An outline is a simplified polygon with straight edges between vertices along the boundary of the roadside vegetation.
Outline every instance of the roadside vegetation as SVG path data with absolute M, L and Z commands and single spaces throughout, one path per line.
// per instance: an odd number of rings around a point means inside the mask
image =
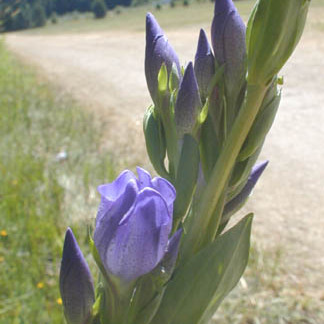
M 96 186 L 112 179 L 114 173 L 110 157 L 106 152 L 99 153 L 100 126 L 72 101 L 42 82 L 27 68 L 20 65 L 6 50 L 2 41 L 0 47 L 0 323 L 44 323 L 59 324 L 63 323 L 61 302 L 58 287 L 58 277 L 62 246 L 66 227 L 71 226 L 75 232 L 81 245 L 87 246 L 87 226 L 92 223 L 100 197 L 96 192 Z

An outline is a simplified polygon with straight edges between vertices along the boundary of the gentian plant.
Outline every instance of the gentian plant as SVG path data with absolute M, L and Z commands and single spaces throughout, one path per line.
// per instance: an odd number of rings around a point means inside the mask
M 144 131 L 148 156 L 160 177 L 152 178 L 147 171 L 137 167 L 137 177 L 130 171 L 125 171 L 112 183 L 99 186 L 101 200 L 91 241 L 91 250 L 99 269 L 99 280 L 95 288 L 89 268 L 71 230 L 66 231 L 60 277 L 60 287 L 66 320 L 70 324 L 207 324 L 224 298 L 237 284 L 244 271 L 248 261 L 251 227 L 253 215 L 249 214 L 232 226 L 227 226 L 232 217 L 245 203 L 269 162 L 256 163 L 267 134 L 273 122 L 280 102 L 282 79 L 277 75 L 292 53 L 302 35 L 310 0 L 257 0 L 246 27 L 231 0 L 216 0 L 211 32 L 211 47 L 204 29 L 200 32 L 195 60 L 182 69 L 177 55 L 153 15 L 149 13 L 146 18 L 145 76 L 153 104 L 147 109 L 144 119 Z

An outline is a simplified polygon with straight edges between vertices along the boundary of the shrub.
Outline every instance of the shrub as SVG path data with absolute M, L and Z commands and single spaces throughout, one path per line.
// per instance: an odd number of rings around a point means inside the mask
M 116 6 L 114 10 L 117 15 L 121 14 L 122 12 L 122 7 L 120 6 Z
M 173 0 L 170 2 L 170 7 L 173 8 L 176 6 L 176 2 Z
M 53 24 L 56 24 L 57 22 L 57 17 L 56 13 L 52 13 L 51 18 L 50 19 Z
M 155 7 L 156 10 L 161 10 L 162 8 L 161 4 L 159 3 L 157 3 Z
M 188 5 L 189 7 L 190 2 L 189 4 L 189 0 L 184 0 L 183 2 L 183 6 L 187 7 Z
M 4 30 L 10 31 L 17 30 L 25 29 L 31 27 L 32 23 L 32 18 L 30 6 L 27 4 L 25 5 L 20 7 L 14 12 L 10 11 L 12 10 L 7 10 L 7 11 L 4 17 L 3 22 Z
M 92 5 L 92 10 L 95 16 L 95 18 L 103 18 L 105 17 L 107 12 L 107 8 L 105 2 L 102 0 L 95 0 Z

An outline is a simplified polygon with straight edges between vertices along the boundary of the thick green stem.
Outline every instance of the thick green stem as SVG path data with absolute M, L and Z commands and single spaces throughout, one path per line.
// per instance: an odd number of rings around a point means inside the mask
M 210 178 L 199 203 L 197 210 L 197 214 L 193 215 L 191 223 L 183 245 L 183 257 L 187 257 L 191 254 L 197 252 L 202 246 L 211 218 L 215 211 L 238 155 L 258 112 L 265 94 L 267 87 L 255 85 L 248 85 L 245 101 L 225 142 L 220 155 L 214 167 Z M 215 222 L 217 227 L 220 222 Z

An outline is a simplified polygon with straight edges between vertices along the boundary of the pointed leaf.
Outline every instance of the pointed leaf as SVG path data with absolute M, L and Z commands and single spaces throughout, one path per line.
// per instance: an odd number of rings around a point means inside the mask
M 191 135 L 187 134 L 184 136 L 182 149 L 178 167 L 178 170 L 176 178 L 175 186 L 177 194 L 174 206 L 174 221 L 183 217 L 187 211 L 188 208 L 195 189 L 198 176 L 199 164 L 199 148 L 198 144 L 194 138 Z
M 166 147 L 165 140 L 163 137 L 162 126 L 154 115 L 154 107 L 149 107 L 144 117 L 143 126 L 146 144 L 146 148 L 151 162 L 158 174 L 165 178 L 168 178 L 168 174 L 165 168 L 164 163 L 164 159 L 166 155 Z
M 277 94 L 273 99 L 273 100 L 265 109 L 261 110 L 251 128 L 247 138 L 239 155 L 238 158 L 239 161 L 243 161 L 252 155 L 260 146 L 264 141 L 274 121 L 280 102 L 281 98 L 281 94 Z
M 249 252 L 251 227 L 253 215 L 251 213 L 224 234 L 220 236 L 212 243 L 202 250 L 187 263 L 179 267 L 175 274 L 173 279 L 169 283 L 160 307 L 152 323 L 157 324 L 201 324 L 206 322 L 214 313 L 226 295 L 235 287 L 243 273 L 247 264 Z

